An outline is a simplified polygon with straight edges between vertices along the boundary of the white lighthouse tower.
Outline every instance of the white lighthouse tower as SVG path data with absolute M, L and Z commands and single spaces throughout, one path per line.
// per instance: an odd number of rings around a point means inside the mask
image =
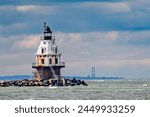
M 45 24 L 47 23 L 44 23 L 44 35 L 41 39 L 41 41 L 36 54 L 36 59 L 35 63 L 32 64 L 32 68 L 35 68 L 36 70 L 36 72 L 34 74 L 35 79 L 40 80 L 44 79 L 48 79 L 57 78 L 61 76 L 61 68 L 65 67 L 65 63 L 63 62 L 61 62 L 61 53 L 59 51 L 55 42 L 55 38 L 52 34 L 52 32 L 50 28 Z

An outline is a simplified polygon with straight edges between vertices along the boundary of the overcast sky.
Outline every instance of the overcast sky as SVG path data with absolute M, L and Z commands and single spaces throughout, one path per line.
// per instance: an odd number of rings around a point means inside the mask
M 86 76 L 91 75 L 91 67 L 96 66 L 96 76 L 113 76 L 131 78 L 150 78 L 150 0 L 85 0 L 62 0 L 59 3 L 58 0 L 38 0 L 34 1 L 28 0 L 1 0 L 0 3 L 0 75 L 30 74 L 32 74 L 32 62 L 34 62 L 37 49 L 40 42 L 40 38 L 43 34 L 43 23 L 46 22 L 51 28 L 56 38 L 56 42 L 62 54 L 62 60 L 66 62 L 66 67 L 62 71 L 62 75 L 77 75 Z

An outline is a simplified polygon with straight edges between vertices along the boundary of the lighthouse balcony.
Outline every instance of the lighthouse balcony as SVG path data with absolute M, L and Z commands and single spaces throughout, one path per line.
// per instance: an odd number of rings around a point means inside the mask
M 61 67 L 65 67 L 65 62 L 60 62 L 57 64 L 51 64 L 48 66 L 53 66 L 56 67 L 54 66 L 58 67 L 56 66 Z
M 47 64 L 49 65 L 44 64 L 40 64 L 32 63 L 32 68 L 43 67 L 51 67 L 49 66 L 56 67 L 65 67 L 65 62 L 60 62 L 57 64 Z

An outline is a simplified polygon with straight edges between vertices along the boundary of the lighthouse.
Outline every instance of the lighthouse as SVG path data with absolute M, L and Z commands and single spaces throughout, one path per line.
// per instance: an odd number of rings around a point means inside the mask
M 44 28 L 43 37 L 41 39 L 40 44 L 36 53 L 36 56 L 35 63 L 32 63 L 32 68 L 35 68 L 36 70 L 36 72 L 34 72 L 34 78 L 37 80 L 39 80 L 52 79 L 61 77 L 61 68 L 65 67 L 65 63 L 63 62 L 61 62 L 61 54 L 55 42 L 55 36 L 52 35 L 52 31 L 46 24 L 45 22 L 44 24 Z

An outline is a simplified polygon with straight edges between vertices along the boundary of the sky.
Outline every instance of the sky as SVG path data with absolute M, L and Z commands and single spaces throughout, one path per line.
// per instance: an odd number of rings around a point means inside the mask
M 43 25 L 46 21 L 56 38 L 56 43 L 62 55 L 62 61 L 65 61 L 66 67 L 62 69 L 62 75 L 69 75 L 86 76 L 91 75 L 91 69 L 94 65 L 96 69 L 96 76 L 112 76 L 130 78 L 150 78 L 150 8 L 150 4 L 149 0 L 60 0 L 22 0 L 1 0 L 0 3 L 0 75 L 9 75 L 32 74 L 33 71 L 32 66 L 32 62 L 35 62 L 35 54 L 39 45 L 41 36 L 43 36 Z

